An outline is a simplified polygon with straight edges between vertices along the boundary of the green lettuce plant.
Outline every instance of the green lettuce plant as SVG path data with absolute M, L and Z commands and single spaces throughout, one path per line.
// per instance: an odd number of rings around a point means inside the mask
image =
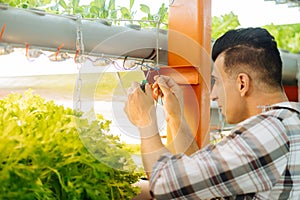
M 98 120 L 89 123 L 87 119 L 81 118 L 81 113 L 72 110 L 55 104 L 54 101 L 47 101 L 39 96 L 28 91 L 23 94 L 11 94 L 0 101 L 0 199 L 24 199 L 28 200 L 37 199 L 86 199 L 108 200 L 115 199 L 131 199 L 138 193 L 138 188 L 133 187 L 132 184 L 139 180 L 142 174 L 138 172 L 137 167 L 131 158 L 129 148 L 124 144 L 120 143 L 117 137 L 108 134 L 110 122 L 104 119 L 100 116 Z M 85 144 L 90 144 L 87 150 Z

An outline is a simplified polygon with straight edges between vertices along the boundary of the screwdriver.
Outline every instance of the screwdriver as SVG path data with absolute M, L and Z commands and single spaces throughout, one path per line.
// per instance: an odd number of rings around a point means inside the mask
M 147 79 L 150 73 L 150 69 L 149 71 L 147 71 L 144 81 L 143 79 L 141 85 L 140 83 L 140 87 L 144 93 L 145 91 L 145 86 L 148 82 Z

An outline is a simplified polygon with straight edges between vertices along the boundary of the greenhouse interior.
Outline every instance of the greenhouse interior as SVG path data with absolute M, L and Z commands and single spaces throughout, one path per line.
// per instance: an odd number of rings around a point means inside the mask
M 223 34 L 227 29 L 217 35 L 218 24 L 223 23 L 235 28 L 239 26 L 236 16 L 232 13 L 222 17 L 211 16 L 210 1 L 193 0 L 192 5 L 183 5 L 184 0 L 172 0 L 169 5 L 162 4 L 159 11 L 153 14 L 147 5 L 141 5 L 141 9 L 147 17 L 140 19 L 133 19 L 132 3 L 126 8 L 116 9 L 111 3 L 115 1 L 103 1 L 102 8 L 97 6 L 96 0 L 86 5 L 79 5 L 79 1 L 62 1 L 49 5 L 36 0 L 36 5 L 31 5 L 29 1 L 11 1 L 7 3 L 0 0 L 0 53 L 1 73 L 0 77 L 1 87 L 1 141 L 0 150 L 1 154 L 0 177 L 0 199 L 40 199 L 132 199 L 138 194 L 138 188 L 131 185 L 146 176 L 142 168 L 142 162 L 139 150 L 140 139 L 138 129 L 131 124 L 123 111 L 128 89 L 133 81 L 140 82 L 146 80 L 150 83 L 154 82 L 153 77 L 162 74 L 171 76 L 184 89 L 186 113 L 189 124 L 199 146 L 217 142 L 229 133 L 233 125 L 224 123 L 224 118 L 215 102 L 209 100 L 211 67 L 213 63 L 210 56 L 211 48 L 215 38 Z M 288 25 L 265 25 L 267 29 L 274 33 L 275 38 L 285 35 L 291 38 L 290 49 L 279 46 L 281 58 L 283 62 L 283 86 L 290 101 L 300 101 L 300 23 Z M 173 139 L 168 133 L 162 102 L 157 100 L 156 105 L 160 135 L 165 144 L 170 143 Z M 300 0 L 265 0 L 280 4 L 286 4 L 289 8 L 300 7 Z M 187 15 L 189 9 L 196 13 Z M 282 38 L 283 43 L 287 42 L 286 38 Z M 122 11 L 116 14 L 115 10 Z

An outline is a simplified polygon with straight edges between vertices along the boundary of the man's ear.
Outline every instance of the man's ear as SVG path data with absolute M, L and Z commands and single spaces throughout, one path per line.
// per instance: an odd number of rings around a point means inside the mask
M 248 74 L 244 73 L 239 73 L 237 77 L 238 90 L 239 90 L 241 97 L 244 97 L 247 93 L 249 91 L 250 85 L 250 78 Z

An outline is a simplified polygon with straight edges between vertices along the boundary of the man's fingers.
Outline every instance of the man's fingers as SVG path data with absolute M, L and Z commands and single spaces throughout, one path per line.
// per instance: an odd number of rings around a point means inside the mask
M 165 75 L 164 77 L 160 77 L 156 79 L 156 81 L 153 86 L 154 90 L 154 93 L 158 95 L 160 94 L 158 93 L 162 93 L 164 95 L 168 95 L 173 93 L 172 90 L 172 89 L 166 82 L 165 77 L 164 79 Z
M 128 95 L 130 94 L 133 93 L 133 88 L 131 86 L 129 89 L 128 87 L 127 94 Z
M 171 78 L 167 76 L 160 75 L 159 77 L 158 75 L 154 77 L 155 81 L 159 84 L 159 86 L 163 85 L 167 88 L 171 88 L 170 89 L 175 91 L 178 86 L 176 82 Z
M 135 82 L 132 83 L 130 88 L 128 88 L 127 93 L 127 95 L 134 93 L 136 89 L 139 89 L 140 85 L 139 83 Z
M 140 87 L 140 84 L 139 83 L 134 81 L 131 86 L 131 87 L 135 89 Z
M 151 87 L 147 82 L 145 86 L 145 91 L 146 95 L 151 96 L 152 96 L 152 91 Z

